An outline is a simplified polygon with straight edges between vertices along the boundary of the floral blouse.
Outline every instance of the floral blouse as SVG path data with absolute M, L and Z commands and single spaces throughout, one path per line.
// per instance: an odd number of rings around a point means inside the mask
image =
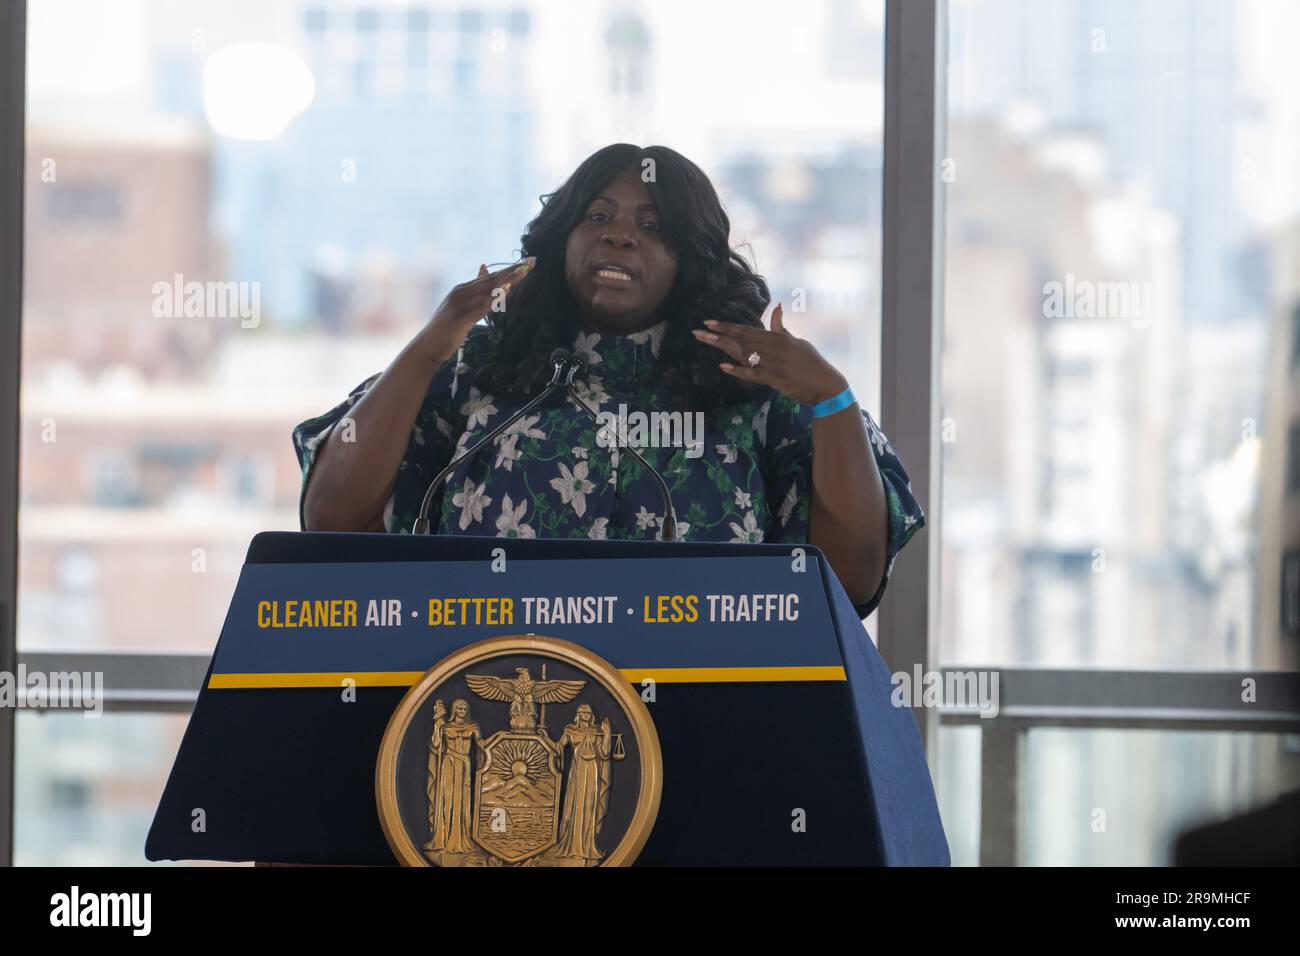
M 628 336 L 578 335 L 573 347 L 588 358 L 588 372 L 574 384 L 592 409 L 623 417 L 631 443 L 660 473 L 670 488 L 680 538 L 687 541 L 806 543 L 808 531 L 813 440 L 811 409 L 771 389 L 761 389 L 741 403 L 700 416 L 688 411 L 678 416 L 678 447 L 656 447 L 659 434 L 649 429 L 644 448 L 636 430 L 637 415 L 673 408 L 672 397 L 656 365 L 666 323 Z M 442 534 L 564 538 L 659 539 L 664 515 L 660 490 L 641 464 L 611 441 L 597 442 L 597 426 L 568 396 L 556 396 L 520 420 L 451 475 L 432 504 L 431 523 Z M 457 359 L 446 362 L 433 377 L 409 441 L 383 520 L 388 533 L 411 533 L 428 483 L 454 458 L 528 401 L 491 395 L 476 387 L 475 374 L 486 348 L 487 328 L 474 327 Z M 882 431 L 864 409 L 863 414 L 887 497 L 890 521 L 886 582 L 901 548 L 925 522 L 903 467 Z M 302 469 L 304 494 L 320 445 L 377 377 L 364 381 L 338 406 L 297 426 L 292 437 Z M 864 616 L 878 604 L 886 583 L 859 610 Z

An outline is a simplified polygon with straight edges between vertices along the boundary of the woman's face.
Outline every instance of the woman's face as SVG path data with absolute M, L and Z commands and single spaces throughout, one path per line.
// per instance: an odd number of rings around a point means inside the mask
M 592 330 L 608 334 L 630 334 L 655 324 L 661 317 L 655 313 L 672 289 L 677 273 L 677 262 L 665 243 L 658 216 L 646 186 L 634 167 L 612 179 L 589 205 L 584 218 L 570 233 L 566 246 L 565 270 L 567 285 L 580 310 L 583 321 Z

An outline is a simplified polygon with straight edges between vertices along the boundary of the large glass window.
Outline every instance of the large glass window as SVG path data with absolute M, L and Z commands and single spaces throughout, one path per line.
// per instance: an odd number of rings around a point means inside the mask
M 95 0 L 32 0 L 29 37 L 28 210 L 24 334 L 20 647 L 211 648 L 247 544 L 257 529 L 295 529 L 299 474 L 288 437 L 293 423 L 330 407 L 394 356 L 451 285 L 474 276 L 480 262 L 510 261 L 539 199 L 589 153 L 611 141 L 664 142 L 696 160 L 714 180 L 733 219 L 734 232 L 786 305 L 790 327 L 822 346 L 877 408 L 878 374 L 882 3 L 748 4 L 745 11 L 683 3 L 408 3 L 403 17 L 371 4 L 127 2 L 108 10 Z
M 1230 0 L 951 0 L 948 88 L 946 274 L 942 401 L 943 432 L 941 650 L 944 660 L 1129 668 L 1296 668 L 1296 641 L 1280 632 L 1278 609 L 1284 528 L 1296 528 L 1295 497 L 1286 497 L 1289 366 L 1269 356 L 1286 354 L 1300 289 L 1300 191 L 1293 173 L 1300 119 L 1300 79 L 1292 41 L 1300 26 L 1296 5 Z
M 942 500 L 940 650 L 943 661 L 1095 669 L 1296 669 L 1298 645 L 1287 627 L 1289 555 L 1300 527 L 1297 497 L 1287 489 L 1295 423 L 1294 314 L 1300 299 L 1300 193 L 1292 170 L 1300 121 L 1300 70 L 1291 48 L 1300 20 L 1295 5 L 1219 0 L 950 0 L 946 155 L 940 170 L 946 194 L 945 293 L 941 393 Z M 1015 854 L 1022 865 L 1165 864 L 1179 828 L 1262 804 L 1300 779 L 1295 738 L 1265 734 L 1028 728 L 1021 739 Z M 981 772 L 978 732 L 952 727 L 942 739 L 939 785 L 956 862 L 976 863 L 980 845 L 970 801 Z
M 1294 738 L 1272 734 L 1131 730 L 1040 729 L 1027 734 L 1022 775 L 1021 865 L 1035 866 L 1166 866 L 1172 864 L 1174 843 L 1182 831 L 1265 805 L 1300 785 L 1300 766 Z M 1092 773 L 1095 766 L 1107 767 L 1107 773 Z
M 787 326 L 822 347 L 878 415 L 878 376 L 883 0 L 757 1 L 742 5 L 601 0 L 385 3 L 308 0 L 113 0 L 31 0 L 29 6 L 27 159 L 18 647 L 208 651 L 216 641 L 249 539 L 260 529 L 296 529 L 300 476 L 289 438 L 293 424 L 336 405 L 352 387 L 387 364 L 451 286 L 474 276 L 480 263 L 511 261 L 539 199 L 595 149 L 615 141 L 666 144 L 692 158 L 711 176 L 731 216 L 734 233 L 786 306 Z M 58 761 L 59 747 L 32 746 L 29 732 L 20 740 L 21 770 L 92 803 L 98 784 Z M 18 830 L 43 833 L 58 824 L 46 789 L 28 787 L 18 790 Z M 51 862 L 45 842 L 20 843 L 24 861 Z M 119 844 L 107 841 L 101 858 L 137 860 Z
M 108 713 L 90 719 L 77 712 L 40 713 L 20 710 L 17 721 L 15 782 L 18 813 L 14 860 L 16 865 L 94 866 L 143 864 L 145 838 L 187 721 L 186 715 Z

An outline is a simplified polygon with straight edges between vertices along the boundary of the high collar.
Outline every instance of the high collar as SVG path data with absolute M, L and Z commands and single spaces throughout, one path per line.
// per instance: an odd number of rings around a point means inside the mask
M 579 333 L 574 339 L 573 349 L 587 358 L 589 374 L 597 376 L 604 380 L 629 380 L 640 379 L 652 373 L 659 357 L 668 322 L 664 320 L 643 330 L 626 335 L 603 334 L 594 332 Z

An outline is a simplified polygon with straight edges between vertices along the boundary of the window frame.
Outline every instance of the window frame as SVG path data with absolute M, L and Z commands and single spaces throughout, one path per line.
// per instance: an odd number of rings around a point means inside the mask
M 17 526 L 19 465 L 22 279 L 23 275 L 23 227 L 26 47 L 26 0 L 0 4 L 0 102 L 0 671 L 16 673 Z M 0 707 L 0 865 L 11 866 L 13 853 L 15 709 Z

